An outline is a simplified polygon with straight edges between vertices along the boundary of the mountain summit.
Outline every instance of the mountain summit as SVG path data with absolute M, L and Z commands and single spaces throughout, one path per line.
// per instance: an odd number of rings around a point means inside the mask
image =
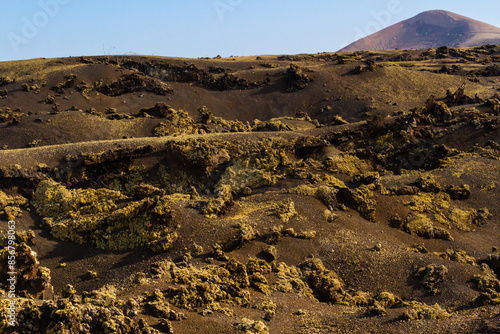
M 414 17 L 395 24 L 375 33 L 361 39 L 347 46 L 339 51 L 346 51 L 351 52 L 365 50 L 408 49 L 416 49 L 433 48 L 445 45 L 450 47 L 465 46 L 476 46 L 488 44 L 500 44 L 500 28 L 460 15 L 450 12 L 442 10 L 433 10 L 421 13 Z

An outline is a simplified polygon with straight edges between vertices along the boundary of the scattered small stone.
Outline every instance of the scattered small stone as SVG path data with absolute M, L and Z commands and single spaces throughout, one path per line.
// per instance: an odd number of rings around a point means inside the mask
M 382 244 L 381 243 L 377 243 L 377 244 L 370 248 L 368 249 L 374 252 L 379 252 L 383 250 Z
M 276 260 L 278 256 L 276 248 L 273 246 L 268 246 L 260 252 L 260 256 L 266 260 L 266 261 L 271 262 Z
M 96 271 L 95 271 L 90 270 L 86 272 L 86 274 L 87 278 L 92 279 L 94 279 L 98 277 L 98 275 Z
M 421 244 L 417 244 L 413 245 L 412 246 L 409 250 L 414 252 L 416 253 L 420 253 L 424 254 L 429 252 L 428 251 L 424 244 L 422 242 Z

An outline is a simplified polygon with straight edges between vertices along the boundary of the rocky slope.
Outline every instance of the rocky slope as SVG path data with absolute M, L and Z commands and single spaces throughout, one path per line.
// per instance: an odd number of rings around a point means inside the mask
M 382 333 L 500 333 L 498 310 L 500 302 L 499 221 L 500 140 L 499 47 L 487 46 L 474 48 L 456 48 L 218 59 L 178 59 L 154 57 L 109 58 L 105 57 L 53 59 L 0 63 L 0 220 L 16 220 L 16 269 L 19 273 L 16 296 L 16 327 L 8 327 L 7 269 L 8 245 L 7 224 L 2 223 L 0 255 L 0 329 L 6 333 Z

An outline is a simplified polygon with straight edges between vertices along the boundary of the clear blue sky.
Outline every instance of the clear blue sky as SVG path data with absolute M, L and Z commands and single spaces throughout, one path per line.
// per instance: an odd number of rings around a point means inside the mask
M 0 61 L 46 57 L 58 57 L 111 54 L 134 54 L 189 57 L 272 54 L 314 53 L 337 50 L 365 34 L 432 9 L 444 9 L 500 27 L 500 4 L 498 0 L 467 1 L 463 0 L 418 0 L 359 0 L 355 1 L 305 0 L 124 0 L 117 1 L 105 0 L 2 0 L 2 9 L 0 13 Z

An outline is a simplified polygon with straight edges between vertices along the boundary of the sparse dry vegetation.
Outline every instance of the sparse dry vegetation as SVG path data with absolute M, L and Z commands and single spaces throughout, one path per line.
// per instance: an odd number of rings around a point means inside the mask
M 456 333 L 495 332 L 498 328 L 490 324 L 500 300 L 498 248 L 498 184 L 500 166 L 498 82 L 494 81 L 494 62 L 500 51 L 496 48 L 451 48 L 306 55 L 187 59 L 133 56 L 50 59 L 0 64 L 0 220 L 15 220 L 19 278 L 16 328 L 6 328 L 6 312 L 0 311 L 0 332 L 164 333 L 191 332 L 231 333 L 294 333 L 367 332 L 407 333 L 416 328 L 423 333 L 446 331 Z M 4 225 L 0 242 L 0 296 L 9 290 L 3 275 L 10 242 Z M 0 297 L 2 311 L 8 299 Z

